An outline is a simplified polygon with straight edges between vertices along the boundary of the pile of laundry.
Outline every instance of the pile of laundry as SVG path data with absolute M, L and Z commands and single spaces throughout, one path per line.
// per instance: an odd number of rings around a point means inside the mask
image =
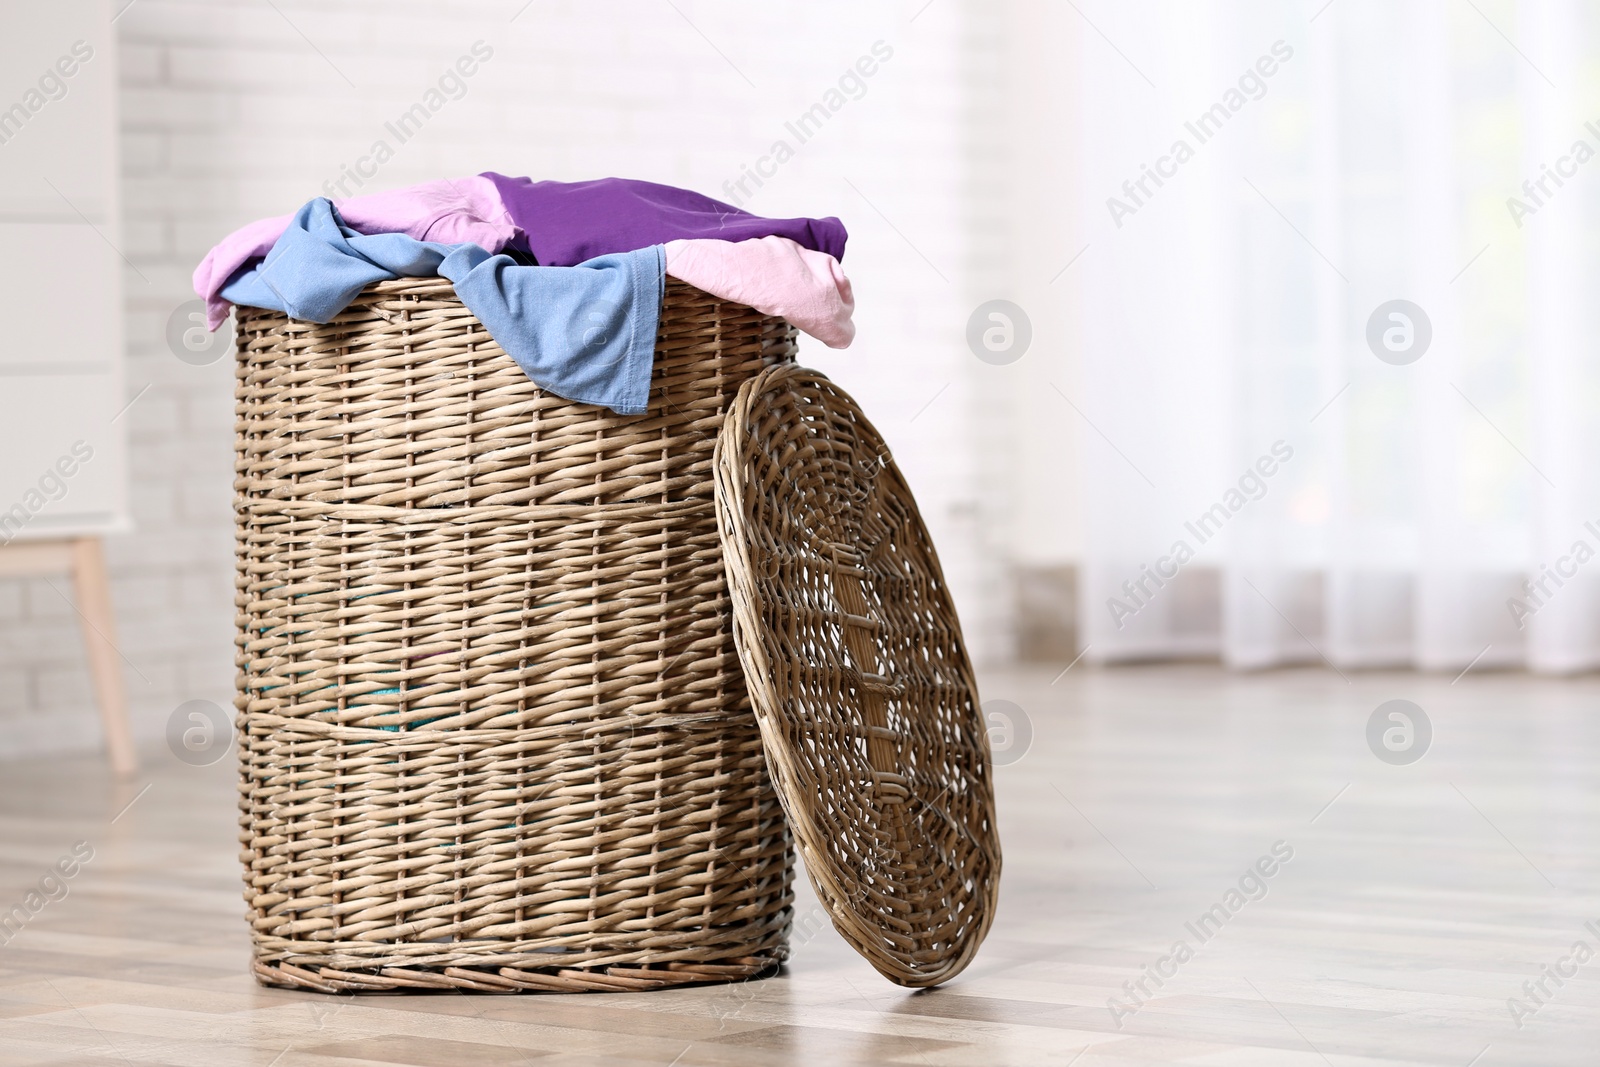
M 451 281 L 459 298 L 534 382 L 553 394 L 634 416 L 646 409 L 665 274 L 710 293 L 783 318 L 830 347 L 845 348 L 854 337 L 852 288 L 840 265 L 848 233 L 837 218 L 766 219 L 691 191 L 643 181 L 611 178 L 567 184 L 487 173 L 340 200 L 312 199 L 292 215 L 259 220 L 234 232 L 212 249 L 193 274 L 196 291 L 207 303 L 208 326 L 215 331 L 234 304 L 277 310 L 304 321 L 328 323 L 370 283 L 405 276 L 443 276 Z

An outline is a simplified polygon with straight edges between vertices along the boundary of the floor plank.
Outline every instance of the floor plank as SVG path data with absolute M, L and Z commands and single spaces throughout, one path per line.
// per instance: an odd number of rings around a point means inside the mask
M 11 908 L 80 840 L 95 850 L 75 878 L 0 950 L 0 1064 L 384 1065 L 495 1064 L 737 1065 L 866 1064 L 1286 1065 L 1480 1067 L 1592 1065 L 1600 1027 L 1600 679 L 1555 680 L 1483 673 L 1462 679 L 1301 671 L 1240 675 L 1201 666 L 1151 668 L 998 673 L 983 677 L 985 695 L 1021 706 L 1033 740 L 997 769 L 1005 861 L 999 918 L 969 971 L 940 989 L 913 994 L 884 982 L 831 931 L 803 885 L 795 959 L 782 976 L 742 985 L 592 996 L 324 996 L 261 988 L 248 977 L 230 767 L 192 768 L 155 749 L 137 783 L 111 784 L 99 759 L 63 758 L 0 764 L 0 910 Z M 1368 750 L 1365 724 L 1376 705 L 1397 696 L 1418 702 L 1433 721 L 1433 747 L 1418 763 L 1394 767 Z M 1581 941 L 1595 954 L 1570 978 L 1525 991 Z M 1255 868 L 1276 847 L 1291 858 Z M 1507 1002 L 1527 1008 L 1519 1029 Z

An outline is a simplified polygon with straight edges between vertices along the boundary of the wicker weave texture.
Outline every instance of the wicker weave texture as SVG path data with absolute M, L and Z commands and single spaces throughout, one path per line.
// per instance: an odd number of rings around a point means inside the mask
M 636 989 L 752 976 L 786 958 L 793 853 L 737 663 L 712 498 L 713 440 L 739 383 L 794 354 L 788 324 L 669 281 L 648 413 L 631 419 L 541 393 L 437 278 L 377 283 L 327 326 L 239 308 L 237 383 L 237 577 L 242 856 L 258 979 L 323 991 L 438 988 L 494 991 Z
M 807 871 L 841 934 L 885 976 L 905 986 L 927 986 L 948 980 L 969 963 L 991 925 L 1001 868 L 988 739 L 956 614 L 916 502 L 882 439 L 850 397 L 817 372 L 785 365 L 765 371 L 742 388 L 719 443 L 717 476 L 721 531 L 735 610 L 735 633 L 769 757 Z

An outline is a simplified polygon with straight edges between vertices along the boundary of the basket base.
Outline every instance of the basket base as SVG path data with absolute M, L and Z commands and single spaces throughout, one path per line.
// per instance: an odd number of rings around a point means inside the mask
M 255 961 L 253 973 L 260 985 L 333 994 L 364 992 L 411 992 L 430 991 L 510 994 L 536 992 L 555 993 L 628 992 L 713 983 L 732 983 L 776 975 L 783 961 L 769 956 L 751 956 L 719 964 L 679 962 L 655 966 L 613 966 L 600 969 L 502 967 L 495 969 L 448 967 L 436 970 L 388 967 L 365 972 L 323 967 L 303 967 L 284 962 L 272 964 Z

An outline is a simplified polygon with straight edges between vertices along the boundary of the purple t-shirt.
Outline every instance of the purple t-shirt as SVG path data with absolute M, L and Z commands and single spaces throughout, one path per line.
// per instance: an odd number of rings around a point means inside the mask
M 517 231 L 507 246 L 530 253 L 543 266 L 572 266 L 602 255 L 627 252 L 679 239 L 715 239 L 735 241 L 776 235 L 791 239 L 803 247 L 828 254 L 841 261 L 848 233 L 838 218 L 768 219 L 691 191 L 645 181 L 611 178 L 569 183 L 540 181 L 485 172 L 482 176 L 494 184 Z

